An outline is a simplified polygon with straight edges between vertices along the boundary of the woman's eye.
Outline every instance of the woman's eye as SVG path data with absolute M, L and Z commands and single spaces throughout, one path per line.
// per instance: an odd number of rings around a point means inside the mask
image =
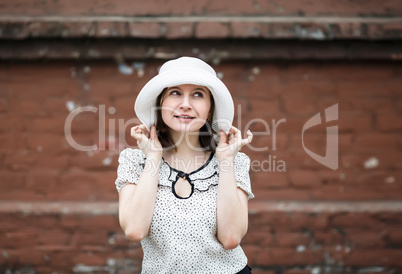
M 196 92 L 195 95 L 197 97 L 203 97 L 203 94 L 200 92 Z
M 176 94 L 180 95 L 181 94 L 177 91 L 173 91 L 169 94 L 173 95 L 177 95 Z

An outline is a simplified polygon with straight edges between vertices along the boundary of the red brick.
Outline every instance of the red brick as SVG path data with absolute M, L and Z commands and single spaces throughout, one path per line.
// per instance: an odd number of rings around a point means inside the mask
M 170 39 L 187 38 L 193 37 L 194 33 L 194 24 L 189 22 L 171 22 L 167 24 L 167 27 L 166 38 Z
M 10 132 L 14 133 L 14 134 L 18 132 L 19 133 L 23 131 L 24 127 L 24 123 L 21 122 L 22 118 L 21 116 L 13 115 L 2 114 L 1 116 L 0 114 L 0 124 L 3 126 L 0 128 L 0 132 Z
M 128 76 L 124 75 L 122 80 L 120 77 L 113 76 L 104 76 L 101 74 L 95 77 L 91 78 L 91 93 L 93 97 L 98 98 L 104 98 L 110 100 L 106 108 L 106 112 L 108 111 L 107 107 L 112 104 L 112 98 L 129 97 L 125 99 L 131 102 L 133 106 L 136 94 L 132 94 L 135 92 L 139 92 L 139 90 L 136 90 L 133 82 L 132 84 L 132 75 Z M 135 82 L 139 85 L 143 83 L 145 86 L 145 79 L 138 79 L 137 76 Z M 118 67 L 114 63 L 112 67 L 115 67 L 116 75 L 118 71 Z M 97 67 L 95 65 L 93 68 L 95 75 Z M 105 80 L 105 77 L 107 77 L 108 80 Z M 117 112 L 119 111 L 117 108 Z
M 102 230 L 100 231 L 81 231 L 74 233 L 74 234 L 71 240 L 71 244 L 78 246 L 90 245 L 93 246 L 105 246 L 107 243 L 107 236 L 106 231 Z
M 124 248 L 130 248 L 128 249 L 139 248 L 140 246 L 140 244 L 135 242 L 129 241 L 125 234 L 121 231 L 122 232 L 117 232 L 115 233 L 111 236 L 109 236 L 108 243 L 109 245 L 113 247 Z
M 343 262 L 347 265 L 354 266 L 395 266 L 402 267 L 402 262 L 400 259 L 402 256 L 402 250 L 375 248 L 377 249 L 354 249 L 345 257 Z
M 60 176 L 60 182 L 57 186 L 58 192 L 49 192 L 49 199 L 79 200 L 93 201 L 98 199 L 111 200 L 117 199 L 117 193 L 115 189 L 114 182 L 116 178 L 116 172 L 89 172 L 75 171 L 73 172 L 69 172 Z
M 233 37 L 240 38 L 257 38 L 261 36 L 262 31 L 262 27 L 261 23 L 249 22 L 234 22 L 230 25 L 231 29 L 231 33 Z
M 99 21 L 101 22 L 97 22 L 97 29 L 95 35 L 98 37 L 124 37 L 127 35 L 126 30 L 126 22 L 105 22 Z
M 402 115 L 392 114 L 378 114 L 376 117 L 376 125 L 378 130 L 381 131 L 385 132 L 394 131 L 400 131 L 402 128 Z
M 275 113 L 279 113 L 279 104 L 278 100 L 273 99 L 271 100 L 265 100 L 249 98 L 248 103 L 247 112 L 245 108 L 245 114 L 249 117 L 260 119 L 264 119 L 265 117 L 269 117 L 269 114 Z M 265 120 L 271 128 L 272 125 L 271 120 L 265 119 Z
M 388 151 L 392 151 L 396 149 L 398 145 L 396 136 L 391 134 L 381 134 L 371 133 L 373 134 L 357 135 L 355 141 L 355 151 L 361 151 L 365 152 L 372 151 L 378 151 L 383 152 Z
M 273 172 L 267 172 L 259 171 L 259 173 L 256 169 L 256 172 L 251 176 L 252 180 L 252 187 L 254 192 L 258 193 L 260 190 L 265 189 L 278 188 L 283 187 L 287 187 L 288 185 L 288 181 L 287 176 L 285 173 Z M 253 170 L 253 167 L 251 167 L 251 170 Z
M 370 247 L 375 248 L 385 248 L 386 244 L 385 239 L 385 231 L 381 232 L 382 231 L 371 231 L 351 230 L 351 229 L 346 231 L 347 236 L 349 240 L 349 245 L 352 245 L 353 247 L 362 248 L 368 248 Z
M 49 133 L 64 134 L 64 125 L 66 117 L 64 116 L 60 116 L 58 117 L 54 117 L 50 118 L 46 117 L 38 118 L 24 118 L 24 122 L 26 131 L 31 133 L 29 134 L 36 133 Z
M 256 258 L 256 264 L 263 266 L 271 266 L 280 265 L 285 266 L 300 265 L 304 264 L 307 265 L 312 264 L 316 264 L 323 260 L 324 255 L 322 251 L 306 249 L 305 251 L 301 252 L 296 251 L 296 249 L 292 248 L 264 248 Z
M 62 230 L 61 229 L 53 228 L 55 229 L 46 230 L 46 233 L 39 233 L 38 236 L 38 241 L 39 245 L 47 247 L 53 246 L 66 247 L 70 244 L 71 238 L 72 237 L 71 232 Z
M 10 154 L 6 155 L 4 162 L 4 166 L 8 168 L 13 171 L 25 171 L 30 170 L 35 163 L 36 157 L 33 157 L 35 156 L 29 154 L 27 150 L 15 150 L 15 152 Z M 17 135 L 16 138 L 18 140 L 20 136 Z M 0 135 L 0 139 L 1 141 L 1 137 Z
M 128 24 L 129 29 L 129 33 L 131 37 L 152 38 L 157 38 L 162 36 L 160 25 L 159 23 L 155 22 L 146 22 L 142 23 L 138 22 L 132 22 Z
M 291 136 L 290 145 L 293 151 L 299 151 L 303 152 L 307 149 L 319 155 L 324 156 L 326 155 L 327 135 L 325 132 L 326 128 L 322 127 L 323 131 L 322 133 L 308 133 L 297 135 L 293 135 Z M 339 135 L 335 137 L 337 137 L 339 143 Z M 317 128 L 316 131 L 318 130 Z
M 365 187 L 361 189 L 349 186 L 342 185 L 336 186 L 338 185 L 324 185 L 319 188 L 310 190 L 309 195 L 310 199 L 317 200 L 328 200 L 351 201 L 349 200 L 358 201 L 381 200 L 391 198 L 387 196 L 389 195 L 374 189 L 369 189 Z
M 339 115 L 338 125 L 338 129 L 340 133 L 364 133 L 371 132 L 373 129 L 371 116 L 369 114 L 359 113 L 351 113 L 341 112 Z
M 285 232 L 277 231 L 275 234 L 275 240 L 274 245 L 280 247 L 296 247 L 301 245 L 306 246 L 308 246 L 310 242 L 310 235 L 306 233 L 294 232 Z
M 349 183 L 354 181 L 355 177 L 354 175 L 349 172 L 345 172 L 344 170 L 337 170 L 323 169 L 325 170 L 321 170 L 317 171 L 318 175 L 319 176 L 321 180 L 323 185 L 328 185 L 343 186 L 349 184 Z
M 55 252 L 53 253 L 49 256 L 50 258 L 49 264 L 52 266 L 63 267 L 68 267 L 74 265 L 73 262 L 72 257 L 78 252 L 74 251 L 69 251 L 71 252 Z
M 273 77 L 281 72 L 276 67 L 256 66 L 261 72 L 257 75 L 253 75 L 253 81 L 249 81 L 245 87 L 248 91 L 250 98 L 261 99 L 265 100 L 267 99 L 272 100 L 275 96 L 280 95 L 282 96 L 283 88 L 284 83 L 280 79 Z M 238 85 L 236 86 L 241 87 L 245 84 L 239 83 L 243 85 Z M 239 90 L 243 92 L 243 89 Z
M 273 212 L 275 213 L 270 213 L 258 215 L 253 215 L 250 219 L 251 224 L 257 225 L 268 225 L 279 228 L 288 227 L 291 225 L 293 229 L 308 228 L 322 228 L 326 227 L 328 223 L 327 216 L 324 214 L 319 215 L 311 214 L 307 214 L 300 212 L 289 212 L 285 214 L 282 212 Z
M 52 153 L 56 154 L 59 153 L 66 152 L 70 149 L 67 143 L 64 138 L 64 136 L 55 134 L 48 133 L 44 133 L 32 134 L 27 133 L 27 143 L 28 149 L 41 152 L 48 153 Z
M 289 171 L 289 178 L 292 185 L 293 186 L 297 188 L 302 187 L 302 188 L 309 187 L 319 186 L 321 184 L 321 180 L 318 175 L 317 172 L 313 171 L 303 170 L 293 170 Z
M 364 81 L 342 81 L 338 83 L 338 95 L 342 101 L 344 97 L 348 100 L 355 97 L 355 100 L 359 100 L 359 98 L 365 98 L 369 97 L 376 96 L 380 98 L 385 98 L 390 95 L 390 90 L 384 87 L 386 81 L 380 81 L 377 79 L 367 79 Z M 389 73 L 390 71 L 386 69 L 385 73 Z
M 302 14 L 305 16 L 318 16 L 324 14 L 332 16 L 336 15 L 345 17 L 362 16 L 366 17 L 374 14 L 378 16 L 393 16 L 399 15 L 400 7 L 397 3 L 391 2 L 378 8 L 375 1 L 369 1 L 363 6 L 354 4 L 347 1 L 341 1 L 339 6 L 332 6 L 325 2 L 321 2 L 310 6 L 308 1 L 301 1 L 297 6 L 291 1 L 283 1 L 279 7 L 276 3 L 264 2 L 260 2 L 257 4 L 246 2 L 238 2 L 234 3 L 229 1 L 211 2 L 206 1 L 190 2 L 173 1 L 165 5 L 161 5 L 156 1 L 151 1 L 144 4 L 133 3 L 132 5 L 127 5 L 126 1 L 115 1 L 112 6 L 109 2 L 99 2 L 91 0 L 81 5 L 65 4 L 61 6 L 59 3 L 55 3 L 49 0 L 43 2 L 36 0 L 25 1 L 19 0 L 14 2 L 5 4 L 2 13 L 6 15 L 9 14 L 22 14 L 32 16 L 45 15 L 49 14 L 70 16 L 74 15 L 91 16 L 103 15 L 107 14 L 113 16 L 161 16 L 169 14 L 176 16 L 187 16 L 191 15 L 206 16 L 228 15 L 233 16 L 252 16 L 269 14 L 273 16 L 291 16 Z
M 378 159 L 378 166 L 369 169 L 372 170 L 385 169 L 397 169 L 402 167 L 402 155 L 396 152 L 394 153 L 359 153 L 349 154 L 343 153 L 340 159 L 340 163 L 346 168 L 357 168 L 361 169 L 365 168 L 365 162 L 372 158 Z
M 65 170 L 72 164 L 70 161 L 70 157 L 66 155 L 61 155 L 57 157 L 48 156 L 42 155 L 38 152 L 36 154 L 35 160 L 36 159 L 34 166 L 35 166 L 37 170 Z
M 96 151 L 92 153 L 82 152 L 81 152 L 76 155 L 71 157 L 71 162 L 74 166 L 78 166 L 84 169 L 106 169 L 110 166 L 113 159 L 109 154 L 104 151 Z M 114 166 L 112 170 L 115 170 Z
M 316 100 L 313 98 L 305 96 L 301 96 L 298 98 L 296 97 L 286 98 L 283 103 L 285 111 L 289 114 L 292 115 L 314 115 L 317 111 Z
M 375 219 L 375 218 L 364 213 L 346 213 L 344 214 L 340 214 L 334 217 L 331 224 L 334 226 L 338 226 L 348 228 L 346 227 L 361 228 L 380 227 L 382 226 L 381 222 Z
M 310 156 L 304 151 L 301 151 L 295 150 L 295 152 L 289 153 L 276 153 L 277 157 L 277 159 L 282 159 L 286 162 L 286 166 L 287 170 L 303 169 L 312 170 L 317 170 L 325 168 L 328 168 L 314 159 Z
M 342 105 L 347 104 L 349 109 L 351 110 L 370 111 L 375 111 L 376 113 L 389 112 L 390 109 L 393 109 L 393 103 L 394 103 L 391 98 L 383 97 L 378 98 L 368 97 L 363 97 L 359 98 L 348 98 L 350 99 L 345 98 L 345 100 L 342 100 Z
M 311 199 L 311 196 L 307 191 L 303 190 L 296 190 L 291 188 L 288 188 L 284 189 L 275 189 L 263 190 L 259 190 L 254 193 L 257 199 L 266 200 L 278 201 L 279 200 L 307 200 Z
M 20 230 L 7 232 L 5 234 L 3 245 L 4 243 L 5 248 L 19 248 L 23 247 L 26 248 L 31 247 L 37 245 L 38 241 L 38 232 L 34 230 L 30 229 L 24 229 Z
M 121 231 L 118 221 L 117 216 L 108 215 L 88 216 L 62 215 L 60 219 L 60 226 L 71 229 L 79 229 L 92 231 L 101 227 L 106 230 L 116 230 Z
M 195 34 L 196 38 L 202 38 L 200 39 L 207 38 L 211 39 L 214 38 L 225 38 L 229 36 L 229 27 L 226 23 L 212 22 L 200 22 L 196 25 Z
M 401 246 L 402 246 L 402 230 L 393 230 L 389 232 L 389 234 L 387 238 L 390 246 L 396 246 L 394 245 Z
M 37 266 L 46 265 L 47 263 L 43 253 L 38 251 L 32 250 L 28 248 L 21 248 L 19 249 L 8 250 L 6 251 L 7 255 L 7 264 L 10 266 L 27 266 L 25 265 Z
M 398 172 L 394 172 L 379 170 L 370 170 L 372 171 L 362 173 L 357 175 L 354 183 L 357 185 L 365 187 L 372 187 L 377 188 L 380 190 L 382 188 L 393 187 L 397 187 L 401 188 L 402 186 L 402 181 L 401 183 L 402 175 Z
M 253 269 L 252 267 L 252 273 L 255 274 L 276 274 L 276 271 L 272 270 L 267 270 L 259 269 L 254 267 Z
M 116 111 L 116 115 L 119 114 L 121 115 L 123 113 L 128 113 L 132 114 L 133 117 L 134 115 L 134 102 L 131 97 L 119 97 L 114 100 L 114 102 L 113 106 L 115 107 Z
M 243 244 L 248 245 L 254 245 L 263 247 L 266 246 L 270 245 L 273 243 L 273 239 L 271 233 L 267 232 L 259 232 L 249 231 L 249 232 L 242 241 L 242 246 Z
M 340 232 L 334 229 L 335 230 L 327 231 L 315 231 L 314 234 L 314 242 L 315 244 L 324 245 L 343 245 L 346 241 L 346 240 L 345 236 L 340 233 Z
M 310 270 L 296 269 L 293 269 L 289 270 L 285 270 L 281 272 L 284 274 L 311 274 L 312 271 Z
M 59 223 L 59 217 L 52 215 L 38 215 L 40 216 L 31 215 L 17 214 L 13 212 L 11 213 L 3 212 L 5 213 L 1 213 L 2 220 L 2 224 L 1 229 L 11 231 L 20 229 L 21 227 L 25 227 L 28 222 L 31 227 L 40 227 L 44 229 L 55 228 Z

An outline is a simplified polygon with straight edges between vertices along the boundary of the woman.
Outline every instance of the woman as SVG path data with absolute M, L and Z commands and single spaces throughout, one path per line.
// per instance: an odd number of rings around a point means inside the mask
M 119 219 L 121 227 L 130 240 L 141 242 L 144 253 L 142 273 L 251 273 L 247 263 L 247 259 L 239 244 L 248 229 L 248 199 L 255 197 L 251 191 L 249 174 L 250 160 L 247 155 L 239 151 L 241 147 L 251 142 L 252 134 L 248 130 L 246 139 L 242 139 L 240 130 L 232 126 L 234 107 L 230 93 L 211 67 L 200 59 L 189 57 L 182 57 L 166 62 L 161 68 L 158 75 L 151 79 L 140 92 L 135 103 L 135 112 L 143 124 L 132 128 L 131 135 L 135 138 L 140 149 L 128 148 L 122 151 L 119 158 L 118 177 L 115 182 L 119 195 Z

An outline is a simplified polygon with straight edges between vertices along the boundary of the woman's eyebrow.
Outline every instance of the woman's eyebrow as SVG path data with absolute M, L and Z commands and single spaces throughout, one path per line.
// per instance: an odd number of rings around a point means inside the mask
M 201 88 L 195 88 L 194 91 L 201 91 L 205 93 L 207 93 L 207 91 L 205 89 Z
M 171 87 L 168 87 L 167 89 L 168 91 L 172 89 L 177 89 L 181 90 L 179 87 L 175 86 Z

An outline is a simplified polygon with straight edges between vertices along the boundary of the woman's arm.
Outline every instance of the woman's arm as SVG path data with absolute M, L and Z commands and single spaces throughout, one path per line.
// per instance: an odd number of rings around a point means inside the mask
M 234 165 L 233 161 L 226 160 L 219 163 L 219 169 L 220 171 L 218 187 L 217 208 L 217 238 L 226 249 L 232 249 L 238 246 L 245 235 L 248 227 L 248 196 L 244 191 L 237 187 L 234 172 Z
M 247 131 L 248 138 L 242 139 L 240 130 L 232 126 L 227 135 L 220 129 L 220 140 L 216 152 L 219 168 L 219 176 L 217 204 L 217 238 L 226 249 L 232 249 L 238 246 L 247 231 L 248 225 L 248 195 L 244 191 L 237 187 L 234 162 L 240 148 L 252 141 L 253 135 L 251 131 Z
M 128 238 L 129 239 L 136 242 L 140 241 L 148 235 L 149 230 L 154 210 L 157 190 L 161 158 L 157 157 L 146 158 L 145 166 L 136 185 L 134 184 L 128 184 L 121 189 L 119 196 L 119 219 L 120 225 Z
M 119 197 L 119 221 L 122 228 L 129 239 L 133 241 L 140 241 L 148 235 L 151 222 L 154 211 L 159 177 L 159 171 L 162 158 L 162 147 L 158 139 L 155 125 L 151 129 L 150 134 L 144 125 L 132 127 L 131 134 L 137 141 L 137 144 L 146 156 L 146 160 L 145 165 L 136 185 L 132 184 L 127 185 L 121 189 Z

